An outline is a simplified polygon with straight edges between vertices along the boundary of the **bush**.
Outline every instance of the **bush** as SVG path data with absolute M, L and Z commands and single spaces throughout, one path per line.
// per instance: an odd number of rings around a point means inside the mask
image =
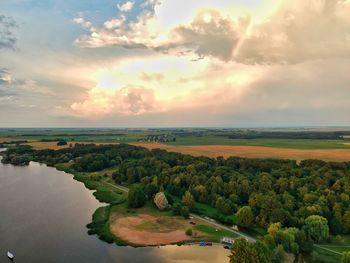
M 64 140 L 60 140 L 57 142 L 57 146 L 63 146 L 67 145 L 67 142 Z
M 181 211 L 181 215 L 185 218 L 189 218 L 190 211 L 189 207 L 185 206 L 182 206 Z
M 344 242 L 344 238 L 341 237 L 343 236 L 337 235 L 334 240 L 335 243 L 339 245 L 340 245 L 344 244 L 345 240 Z
M 192 228 L 190 228 L 185 231 L 187 232 L 185 232 L 187 236 L 192 236 L 193 233 Z

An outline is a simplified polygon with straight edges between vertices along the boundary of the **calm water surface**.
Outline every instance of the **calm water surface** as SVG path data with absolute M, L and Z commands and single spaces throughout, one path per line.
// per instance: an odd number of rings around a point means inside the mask
M 23 262 L 27 263 L 36 262 L 83 262 L 154 263 L 195 263 L 199 262 L 228 263 L 228 251 L 219 246 L 208 247 L 190 246 L 169 246 L 158 248 L 142 248 L 120 247 L 104 243 L 94 236 L 88 236 L 85 225 L 91 221 L 91 216 L 96 209 L 103 205 L 94 198 L 91 191 L 85 188 L 83 184 L 73 180 L 72 175 L 61 172 L 47 166 L 32 162 L 29 166 L 22 167 L 0 164 L 0 262 L 8 262 L 6 255 L 8 249 L 15 255 L 15 262 Z

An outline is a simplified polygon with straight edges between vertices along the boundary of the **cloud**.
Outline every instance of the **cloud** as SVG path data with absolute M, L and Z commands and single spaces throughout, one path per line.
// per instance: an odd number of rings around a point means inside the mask
M 75 114 L 88 117 L 95 116 L 120 116 L 127 115 L 131 116 L 140 115 L 146 115 L 151 113 L 168 112 L 175 109 L 192 107 L 196 108 L 204 100 L 212 105 L 219 106 L 223 98 L 227 98 L 228 93 L 223 92 L 222 99 L 218 95 L 212 96 L 211 92 L 207 97 L 200 97 L 198 96 L 208 90 L 216 90 L 220 87 L 226 87 L 230 93 L 235 93 L 237 96 L 248 82 L 260 73 L 253 70 L 248 71 L 244 68 L 240 68 L 233 62 L 228 65 L 219 61 L 217 65 L 207 65 L 207 60 L 205 59 L 199 63 L 192 62 L 183 57 L 172 57 L 167 55 L 163 55 L 157 58 L 120 61 L 115 67 L 109 67 L 100 71 L 95 73 L 94 78 L 96 82 L 95 86 L 88 92 L 88 98 L 82 100 L 78 100 L 72 104 L 72 109 Z
M 5 16 L 0 14 L 0 50 L 3 49 L 14 49 L 16 44 L 16 37 L 13 35 L 12 30 L 13 29 L 17 27 L 17 25 L 15 21 L 10 17 Z
M 88 120 L 118 120 L 126 116 L 130 118 L 123 122 L 135 125 L 134 121 L 147 120 L 143 122 L 149 125 L 182 126 L 272 126 L 295 125 L 344 125 L 350 121 L 348 113 L 350 109 L 350 91 L 348 85 L 350 78 L 348 73 L 349 61 L 345 59 L 317 60 L 295 64 L 267 65 L 248 65 L 237 63 L 233 61 L 222 61 L 218 60 L 211 62 L 206 59 L 196 63 L 188 61 L 193 66 L 189 71 L 184 64 L 179 63 L 186 60 L 183 56 L 176 59 L 180 67 L 166 68 L 160 64 L 174 65 L 176 60 L 171 63 L 168 59 L 155 61 L 143 62 L 139 60 L 120 63 L 108 73 L 120 83 L 116 85 L 111 85 L 112 89 L 103 89 L 103 85 L 93 88 L 88 94 L 88 98 L 76 101 L 71 107 L 73 116 L 81 116 Z M 205 62 L 209 63 L 205 66 L 199 66 Z M 152 69 L 152 63 L 158 66 Z M 103 78 L 108 74 L 104 71 Z
M 164 80 L 165 76 L 163 74 L 159 73 L 149 73 L 143 72 L 142 71 L 140 79 L 146 82 L 151 82 L 155 81 L 158 82 L 162 82 Z
M 0 68 L 0 100 L 3 104 L 2 106 L 6 105 L 10 105 L 18 107 L 24 108 L 28 107 L 33 108 L 33 101 L 35 101 L 41 97 L 49 98 L 57 94 L 51 89 L 41 84 L 34 80 L 28 79 L 15 78 L 8 68 Z
M 125 17 L 121 15 L 117 18 L 115 18 L 105 21 L 101 28 L 94 27 L 91 22 L 87 21 L 83 18 L 75 18 L 74 21 L 78 24 L 89 25 L 84 27 L 90 31 L 90 35 L 82 35 L 75 40 L 75 44 L 81 47 L 96 48 L 110 46 L 121 46 L 127 48 L 147 48 L 151 44 L 149 39 L 157 36 L 156 33 L 152 33 L 150 29 L 149 22 L 153 17 L 154 12 L 150 10 L 144 10 L 134 21 L 127 21 Z
M 350 17 L 345 14 L 350 14 L 350 1 L 326 0 L 319 1 L 311 0 L 299 1 L 287 2 L 273 15 L 268 20 L 261 24 L 252 26 L 251 32 L 245 37 L 234 56 L 234 60 L 246 63 L 298 63 L 308 60 L 335 58 L 350 58 Z
M 134 5 L 134 2 L 130 1 L 128 1 L 122 4 L 117 4 L 118 9 L 122 12 L 127 12 L 131 11 Z
M 93 48 L 109 46 L 121 46 L 127 48 L 143 48 L 180 55 L 217 58 L 224 61 L 235 61 L 247 64 L 275 64 L 298 63 L 308 60 L 346 57 L 350 59 L 350 19 L 348 15 L 350 11 L 350 1 L 340 0 L 309 0 L 283 1 L 280 6 L 272 14 L 268 13 L 264 19 L 256 18 L 261 16 L 258 12 L 233 14 L 230 8 L 225 9 L 212 1 L 209 8 L 193 9 L 192 19 L 185 18 L 181 21 L 165 21 L 168 26 L 164 26 L 162 12 L 166 12 L 169 5 L 169 0 L 164 0 L 160 3 L 155 1 L 150 9 L 146 9 L 133 20 L 128 20 L 123 17 L 106 21 L 102 28 L 96 28 L 90 27 L 91 34 L 79 37 L 76 41 L 76 45 Z M 177 4 L 179 10 L 186 8 L 186 2 L 181 0 Z
M 10 84 L 12 80 L 12 78 L 10 74 L 9 75 L 9 70 L 6 68 L 0 68 L 0 86 L 3 85 Z
M 242 18 L 236 22 L 232 21 L 230 18 L 222 16 L 219 11 L 210 9 L 200 11 L 189 25 L 181 25 L 173 29 L 170 33 L 170 40 L 156 47 L 155 50 L 163 51 L 170 50 L 175 50 L 179 54 L 193 53 L 197 54 L 200 58 L 209 56 L 218 58 L 225 61 L 232 60 L 233 53 L 240 41 L 241 37 L 246 31 L 249 25 L 249 18 Z
M 92 27 L 92 23 L 88 21 L 85 21 L 84 18 L 80 17 L 76 17 L 78 18 L 74 18 L 73 21 L 77 24 L 83 27 L 83 28 L 90 29 Z
M 82 102 L 76 102 L 71 105 L 71 109 L 77 114 L 81 116 L 90 117 L 108 115 L 140 115 L 162 110 L 155 98 L 154 92 L 152 90 L 140 87 L 126 87 L 112 93 L 100 91 L 92 90 L 88 99 L 87 99 Z
M 126 19 L 124 16 L 122 16 L 118 19 L 113 19 L 109 20 L 104 23 L 104 27 L 108 30 L 111 30 L 116 29 L 122 26 Z

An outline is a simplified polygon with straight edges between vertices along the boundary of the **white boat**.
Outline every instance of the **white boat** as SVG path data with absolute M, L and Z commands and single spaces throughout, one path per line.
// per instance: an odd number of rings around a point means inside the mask
M 8 250 L 7 255 L 10 260 L 14 260 L 14 255 L 10 252 Z

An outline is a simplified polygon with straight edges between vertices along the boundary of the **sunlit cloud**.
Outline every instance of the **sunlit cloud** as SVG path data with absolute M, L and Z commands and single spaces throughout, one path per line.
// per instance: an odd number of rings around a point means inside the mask
M 287 1 L 248 1 L 245 6 L 241 2 L 223 1 L 205 1 L 194 4 L 188 4 L 188 1 L 169 1 L 165 0 L 154 5 L 152 10 L 145 10 L 138 15 L 135 20 L 126 20 L 121 16 L 118 20 L 117 27 L 105 26 L 114 23 L 115 20 L 106 21 L 104 27 L 100 28 L 89 27 L 91 34 L 82 36 L 75 41 L 77 45 L 92 48 L 110 46 L 120 46 L 130 48 L 144 48 L 184 55 L 195 54 L 201 57 L 207 56 L 214 57 L 227 61 L 232 60 L 248 64 L 261 63 L 294 63 L 310 59 L 314 59 L 350 56 L 349 18 L 345 15 L 350 9 L 350 3 L 346 1 L 325 0 L 321 1 L 306 1 L 298 0 L 291 3 Z M 174 11 L 174 4 L 178 9 L 185 10 L 185 15 L 170 15 L 169 10 Z M 237 13 L 236 7 L 244 13 Z M 266 8 L 256 8 L 262 6 Z
M 137 115 L 146 113 L 163 112 L 169 111 L 180 108 L 192 108 L 205 103 L 209 106 L 215 104 L 220 105 L 221 102 L 230 98 L 229 94 L 238 99 L 248 85 L 261 76 L 265 70 L 257 67 L 253 69 L 246 66 L 235 63 L 225 63 L 218 60 L 214 62 L 204 59 L 199 62 L 194 62 L 182 57 L 161 55 L 156 58 L 141 59 L 137 60 L 133 59 L 127 60 L 120 62 L 114 67 L 102 69 L 92 73 L 91 76 L 95 83 L 95 87 L 90 90 L 86 100 L 73 103 L 71 107 L 73 111 L 83 116 L 120 114 L 129 115 Z M 131 104 L 127 107 L 125 97 L 137 97 L 142 98 L 136 103 L 131 100 L 126 101 Z M 131 110 L 132 104 L 139 105 L 138 102 L 143 103 L 147 106 Z M 129 94 L 131 90 L 134 94 Z
M 8 14 L 0 15 L 0 98 L 2 107 L 12 119 L 25 114 L 27 120 L 38 123 L 45 118 L 46 123 L 59 124 L 64 120 L 73 125 L 107 125 L 123 120 L 123 126 L 142 124 L 173 126 L 191 126 L 202 125 L 213 126 L 252 125 L 327 124 L 333 120 L 335 124 L 349 124 L 350 98 L 348 69 L 350 65 L 350 0 L 204 0 L 199 1 L 169 0 L 118 1 L 105 3 L 94 0 L 88 5 L 83 1 L 68 2 L 55 0 L 48 1 L 45 7 L 33 2 L 34 8 L 24 13 L 21 1 L 4 1 L 0 3 L 0 10 L 11 10 Z M 56 17 L 40 28 L 43 18 Z M 7 119 L 3 117 L 0 121 L 6 123 Z

